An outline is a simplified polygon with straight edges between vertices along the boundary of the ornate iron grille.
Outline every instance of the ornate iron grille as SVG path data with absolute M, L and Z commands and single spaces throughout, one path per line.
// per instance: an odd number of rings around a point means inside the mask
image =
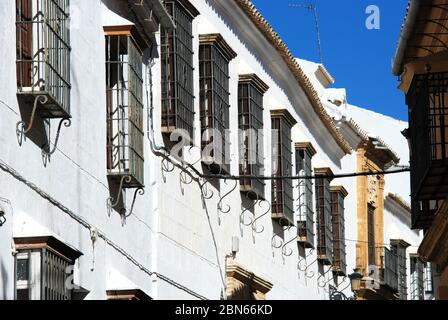
M 337 275 L 341 276 L 345 276 L 347 267 L 346 260 L 346 248 L 345 237 L 344 196 L 340 191 L 332 191 L 331 194 L 332 219 L 333 225 L 333 260 L 333 270 Z
M 161 70 L 162 108 L 162 132 L 170 133 L 177 129 L 185 130 L 189 135 L 192 142 L 193 140 L 194 116 L 194 106 L 193 55 L 193 39 L 192 22 L 197 13 L 187 10 L 181 5 L 179 1 L 165 1 L 166 8 L 174 20 L 176 27 L 175 31 L 168 31 L 162 27 L 161 30 L 161 61 L 162 65 Z
M 144 183 L 144 165 L 143 142 L 144 135 L 143 126 L 143 113 L 142 92 L 143 88 L 142 69 L 142 55 L 133 39 L 130 35 L 106 35 L 106 42 L 107 116 L 107 163 L 109 176 L 120 179 L 125 176 L 131 176 L 131 181 L 125 181 L 125 187 L 142 187 Z
M 70 118 L 70 56 L 69 19 L 69 0 L 16 0 L 16 25 L 17 79 L 18 95 L 23 97 L 27 103 L 33 102 L 40 96 L 44 96 L 48 102 L 39 104 L 37 111 L 43 118 Z
M 219 173 L 230 173 L 230 165 L 228 157 L 228 142 L 226 135 L 229 128 L 229 61 L 230 61 L 214 44 L 201 44 L 199 52 L 200 60 L 200 110 L 202 145 L 202 150 L 208 146 L 212 146 L 209 159 L 205 159 L 212 164 L 210 168 L 212 172 Z M 210 129 L 214 130 L 215 136 L 212 135 Z
M 326 178 L 318 178 L 316 181 L 316 201 L 317 223 L 318 238 L 317 245 L 317 249 L 318 259 L 324 264 L 331 265 L 333 262 L 333 245 L 331 203 L 330 184 L 330 180 Z
M 240 80 L 238 88 L 239 130 L 241 130 L 240 153 L 241 157 L 240 162 L 240 175 L 247 176 L 260 176 L 264 175 L 264 165 L 262 160 L 263 154 L 263 146 L 264 142 L 263 135 L 263 96 L 267 89 L 266 87 L 258 86 L 255 84 L 261 81 L 254 75 L 249 75 L 245 76 L 240 76 Z M 244 192 L 248 192 L 248 196 L 255 195 L 260 198 L 264 198 L 264 193 L 265 183 L 260 180 L 245 179 L 240 181 L 241 189 Z
M 398 272 L 397 274 L 398 262 L 397 255 L 392 251 L 385 247 L 378 247 L 379 253 L 381 270 L 381 274 L 384 285 L 385 285 L 394 291 L 398 291 Z
M 411 300 L 424 300 L 424 264 L 419 258 L 415 256 L 411 256 L 410 259 L 410 296 Z
M 409 107 L 411 151 L 411 187 L 414 206 L 418 206 L 413 211 L 414 226 L 418 228 L 427 227 L 428 221 L 434 213 L 431 209 L 425 211 L 425 205 L 419 205 L 419 201 L 445 199 L 448 195 L 448 152 L 448 73 L 428 73 L 421 75 L 415 75 L 410 89 L 407 95 L 407 103 Z
M 72 264 L 68 261 L 50 251 L 46 249 L 42 249 L 42 296 L 44 300 L 71 300 L 71 289 L 70 291 L 67 285 L 68 283 L 68 278 L 71 274 L 67 273 L 68 267 Z
M 392 245 L 391 248 L 391 252 L 396 256 L 397 260 L 397 264 L 398 286 L 399 299 L 402 300 L 407 300 L 407 276 L 406 253 L 406 248 L 400 245 Z
M 72 270 L 73 262 L 47 249 L 39 249 L 37 250 L 21 250 L 15 260 L 16 280 L 16 299 L 21 300 L 71 300 L 72 296 L 70 277 L 72 276 Z
M 313 198 L 313 183 L 311 179 L 304 180 L 299 180 L 299 199 L 298 222 L 298 241 L 303 244 L 307 248 L 314 248 L 314 221 Z M 298 176 L 312 176 L 312 155 L 305 149 L 296 149 L 296 168 Z
M 283 117 L 272 117 L 272 133 L 273 137 L 272 142 L 272 176 L 275 177 L 292 175 L 292 152 L 291 127 Z M 294 225 L 293 190 L 292 180 L 286 179 L 274 179 L 272 182 L 272 210 L 273 218 L 279 219 L 280 224 L 285 225 Z

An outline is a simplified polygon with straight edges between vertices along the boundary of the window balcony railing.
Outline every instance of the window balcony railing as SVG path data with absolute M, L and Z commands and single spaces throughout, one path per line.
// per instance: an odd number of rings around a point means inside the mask
M 69 11 L 69 0 L 16 0 L 16 23 L 17 63 L 16 67 L 17 75 L 17 92 L 20 99 L 29 106 L 35 104 L 37 114 L 43 118 L 70 118 L 70 62 Z
M 396 293 L 398 290 L 398 259 L 397 255 L 392 252 L 392 251 L 385 247 L 376 247 L 377 255 L 379 258 L 379 266 L 378 264 L 379 270 L 380 284 L 384 285 Z
M 411 86 L 406 98 L 409 109 L 410 128 L 407 134 L 410 140 L 411 158 L 411 187 L 413 202 L 413 227 L 426 229 L 434 212 L 430 205 L 429 201 L 443 199 L 448 196 L 448 73 L 426 73 L 428 74 L 415 75 Z

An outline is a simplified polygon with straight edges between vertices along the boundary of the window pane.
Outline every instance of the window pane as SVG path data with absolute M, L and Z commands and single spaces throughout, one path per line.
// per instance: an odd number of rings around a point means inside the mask
M 17 262 L 17 281 L 28 281 L 29 279 L 29 260 L 27 259 L 18 259 Z
M 16 300 L 23 301 L 29 300 L 29 290 L 28 288 L 26 289 L 18 289 L 16 295 Z

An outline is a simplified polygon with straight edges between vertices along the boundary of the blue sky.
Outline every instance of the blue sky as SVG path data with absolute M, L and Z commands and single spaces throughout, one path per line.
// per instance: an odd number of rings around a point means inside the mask
M 407 120 L 407 109 L 405 105 L 404 94 L 397 89 L 398 79 L 392 75 L 391 67 L 405 13 L 408 0 L 258 0 L 253 0 L 254 4 L 280 35 L 294 55 L 300 58 L 319 62 L 319 57 L 313 13 L 303 8 L 291 8 L 288 4 L 307 4 L 312 3 L 317 6 L 320 28 L 324 64 L 337 81 L 333 87 L 347 87 L 348 102 L 352 104 L 386 114 L 398 119 Z M 380 30 L 370 30 L 366 28 L 366 8 L 370 5 L 377 5 L 380 10 Z

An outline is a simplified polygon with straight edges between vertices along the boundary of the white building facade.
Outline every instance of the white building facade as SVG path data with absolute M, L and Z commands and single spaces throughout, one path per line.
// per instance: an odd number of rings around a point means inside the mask
M 306 74 L 276 33 L 247 0 L 229 1 L 207 0 L 143 1 L 20 0 L 6 2 L 0 7 L 2 55 L 0 99 L 0 208 L 3 213 L 0 231 L 0 299 L 330 299 L 331 287 L 351 296 L 349 275 L 356 266 L 358 230 L 356 199 L 356 178 L 332 179 L 333 175 L 356 171 L 356 151 L 322 104 L 318 82 Z M 414 246 L 420 237 L 404 228 L 407 222 L 403 209 L 391 204 L 384 241 L 401 238 Z M 219 147 L 215 136 L 211 140 L 211 163 L 201 157 L 206 129 L 231 130 L 231 143 L 228 149 Z M 170 135 L 177 128 L 191 135 L 191 145 L 182 147 L 181 158 L 175 156 Z M 268 176 L 322 175 L 320 179 L 239 179 L 235 176 Z M 239 143 L 237 132 L 241 129 L 259 129 L 263 134 Z M 391 182 L 390 193 L 407 197 L 408 191 Z M 247 163 L 249 152 L 257 153 L 257 164 Z M 231 161 L 222 165 L 216 158 L 221 153 Z M 332 77 L 323 73 L 329 83 Z

